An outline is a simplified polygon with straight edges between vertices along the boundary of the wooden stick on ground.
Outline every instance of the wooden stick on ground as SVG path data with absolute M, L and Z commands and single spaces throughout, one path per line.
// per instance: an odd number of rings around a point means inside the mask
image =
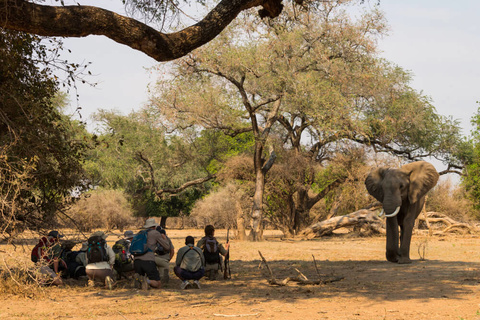
M 313 254 L 312 255 L 312 256 L 316 272 L 318 277 L 320 277 L 320 275 L 317 265 L 316 260 Z

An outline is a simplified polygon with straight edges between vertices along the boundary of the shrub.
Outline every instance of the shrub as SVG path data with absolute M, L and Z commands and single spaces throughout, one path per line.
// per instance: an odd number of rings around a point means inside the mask
M 474 203 L 465 197 L 466 193 L 462 186 L 456 185 L 449 180 L 440 181 L 434 189 L 428 194 L 426 210 L 429 211 L 433 211 L 445 214 L 454 219 L 462 221 L 469 220 L 473 218 L 478 219 L 480 216 L 478 211 L 474 209 Z
M 67 211 L 68 215 L 76 222 L 76 226 L 82 231 L 88 232 L 94 229 L 101 228 L 106 230 L 119 229 L 122 231 L 129 226 L 135 223 L 133 216 L 133 212 L 131 207 L 123 192 L 118 190 L 105 190 L 102 189 L 89 192 L 86 197 L 80 200 Z

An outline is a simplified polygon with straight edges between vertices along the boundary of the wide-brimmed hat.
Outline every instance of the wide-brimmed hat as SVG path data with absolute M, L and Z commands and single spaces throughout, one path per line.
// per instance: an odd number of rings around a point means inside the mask
M 157 227 L 158 225 L 155 221 L 155 219 L 154 218 L 150 218 L 145 221 L 145 225 L 142 227 L 146 229 L 146 228 Z
M 59 231 L 53 230 L 49 232 L 47 236 L 50 236 L 56 238 L 60 238 L 65 237 L 58 232 Z
M 87 251 L 88 247 L 88 243 L 87 242 L 83 242 L 82 244 L 82 248 L 81 246 L 80 251 Z
M 97 231 L 95 232 L 91 235 L 92 237 L 95 236 L 99 236 L 103 238 L 104 239 L 105 239 L 109 236 L 107 235 L 102 231 Z
M 124 232 L 124 238 L 129 239 L 129 238 L 133 238 L 134 236 L 134 232 L 130 230 L 128 230 Z

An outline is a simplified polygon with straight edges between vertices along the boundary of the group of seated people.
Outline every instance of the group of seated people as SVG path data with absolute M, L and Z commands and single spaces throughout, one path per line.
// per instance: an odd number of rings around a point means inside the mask
M 101 231 L 96 231 L 84 242 L 79 250 L 73 251 L 75 243 L 71 241 L 61 241 L 62 236 L 57 230 L 50 231 L 46 237 L 42 237 L 39 242 L 32 250 L 32 261 L 38 264 L 38 270 L 44 282 L 56 285 L 62 285 L 64 278 L 88 278 L 88 286 L 93 287 L 100 282 L 108 289 L 112 289 L 117 281 L 124 277 L 131 280 L 133 287 L 146 290 L 153 288 L 158 288 L 169 283 L 169 264 L 175 253 L 174 246 L 163 228 L 158 225 L 153 218 L 146 220 L 142 230 L 136 234 L 132 231 L 126 231 L 123 238 L 115 242 L 113 246 L 108 245 L 106 241 L 108 235 Z M 224 247 L 214 236 L 215 230 L 212 225 L 206 225 L 205 230 L 205 236 L 195 245 L 195 239 L 191 236 L 187 236 L 185 240 L 185 246 L 178 250 L 173 270 L 176 276 L 182 281 L 180 289 L 200 288 L 199 280 L 204 276 L 210 280 L 215 280 L 222 263 L 221 255 L 225 256 L 228 252 L 229 242 Z

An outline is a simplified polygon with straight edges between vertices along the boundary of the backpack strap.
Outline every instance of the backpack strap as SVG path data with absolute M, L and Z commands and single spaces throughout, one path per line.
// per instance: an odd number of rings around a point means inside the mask
M 201 258 L 201 256 L 200 252 L 199 252 L 193 248 L 195 247 L 193 246 L 189 246 L 188 250 L 186 250 L 184 254 L 183 253 L 182 257 L 180 261 L 180 263 L 184 261 L 183 260 L 186 254 L 191 250 L 195 251 Z

